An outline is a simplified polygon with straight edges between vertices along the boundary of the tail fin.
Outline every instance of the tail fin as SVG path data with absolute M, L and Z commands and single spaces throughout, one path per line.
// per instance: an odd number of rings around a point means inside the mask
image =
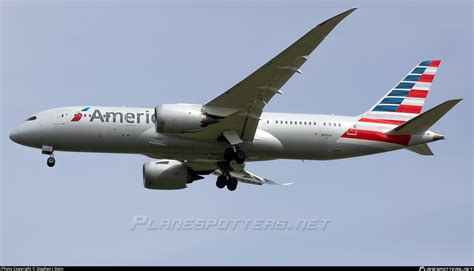
M 422 62 L 418 65 L 381 99 L 369 110 L 362 115 L 363 118 L 369 121 L 392 121 L 395 123 L 399 122 L 402 123 L 420 114 L 435 75 L 441 61 L 439 60 L 429 60 Z
M 463 99 L 452 99 L 454 100 L 449 100 L 425 112 L 402 124 L 387 132 L 386 134 L 393 135 L 409 135 L 418 133 L 425 132 L 458 103 Z

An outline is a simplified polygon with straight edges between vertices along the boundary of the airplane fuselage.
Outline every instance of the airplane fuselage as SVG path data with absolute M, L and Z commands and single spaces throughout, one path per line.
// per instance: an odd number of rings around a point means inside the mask
M 105 107 L 97 106 L 55 108 L 40 112 L 29 118 L 11 132 L 10 138 L 20 144 L 42 149 L 42 153 L 48 155 L 47 165 L 52 168 L 55 164 L 54 151 L 94 152 L 143 154 L 161 160 L 144 163 L 143 168 L 144 188 L 162 190 L 186 188 L 188 184 L 212 174 L 217 175 L 216 187 L 235 191 L 239 182 L 261 185 L 277 183 L 269 179 L 258 176 L 245 170 L 245 162 L 279 159 L 322 160 L 339 159 L 379 153 L 406 148 L 421 155 L 433 155 L 427 144 L 445 137 L 429 131 L 430 127 L 462 99 L 451 99 L 423 113 L 422 109 L 441 60 L 426 60 L 419 63 L 376 103 L 365 112 L 357 116 L 315 115 L 311 114 L 263 113 L 266 104 L 277 94 L 283 94 L 282 88 L 293 75 L 298 73 L 310 54 L 343 19 L 356 9 L 352 8 L 317 25 L 290 46 L 241 81 L 204 104 L 162 104 L 152 108 Z
M 180 160 L 207 161 L 218 161 L 222 159 L 222 154 L 228 146 L 228 142 L 190 139 L 184 134 L 156 133 L 153 108 L 103 107 L 71 107 L 55 108 L 37 113 L 34 120 L 27 120 L 11 133 L 11 138 L 21 144 L 37 148 L 44 146 L 50 146 L 59 151 L 122 153 L 142 154 L 155 158 L 163 158 Z M 358 126 L 359 117 L 349 116 L 279 113 L 263 113 L 253 142 L 245 142 L 240 146 L 247 154 L 247 161 L 256 161 L 278 159 L 324 160 L 352 157 L 390 151 L 433 141 L 430 131 L 424 134 L 411 136 L 405 145 L 377 141 L 346 138 L 343 135 L 360 133 Z

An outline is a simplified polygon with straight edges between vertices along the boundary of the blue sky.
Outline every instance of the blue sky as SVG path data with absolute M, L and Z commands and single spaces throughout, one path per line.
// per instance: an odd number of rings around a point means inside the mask
M 19 265 L 175 265 L 235 265 L 336 265 L 371 264 L 386 265 L 473 264 L 472 79 L 472 1 L 346 1 L 192 1 L 1 1 L 1 242 L 1 263 Z M 421 60 L 443 59 L 425 107 L 430 108 L 448 99 L 462 97 L 463 101 L 434 126 L 432 130 L 445 134 L 446 140 L 430 144 L 435 156 L 425 157 L 404 150 L 379 155 L 334 161 L 300 161 L 286 160 L 252 163 L 247 167 L 258 175 L 295 183 L 288 187 L 258 187 L 242 184 L 235 193 L 216 189 L 214 177 L 208 177 L 181 191 L 155 191 L 143 189 L 141 164 L 150 160 L 146 156 L 56 152 L 57 166 L 49 169 L 40 151 L 15 144 L 8 139 L 8 133 L 29 115 L 48 108 L 72 105 L 134 106 L 151 107 L 163 103 L 203 103 L 235 84 L 319 23 L 355 5 L 359 8 L 339 25 L 313 53 L 302 69 L 303 73 L 292 78 L 284 88 L 286 95 L 275 97 L 265 111 L 353 115 L 364 112 Z M 293 222 L 299 219 L 331 219 L 326 229 L 315 231 L 210 230 L 206 231 L 130 231 L 133 216 L 145 215 L 157 221 L 164 219 L 283 219 Z

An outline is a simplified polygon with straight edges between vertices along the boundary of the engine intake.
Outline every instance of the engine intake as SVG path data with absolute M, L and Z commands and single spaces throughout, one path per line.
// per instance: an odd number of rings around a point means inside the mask
M 202 105 L 192 104 L 163 104 L 155 107 L 155 123 L 156 131 L 160 133 L 181 133 L 196 132 L 201 130 L 211 124 L 218 122 L 218 119 L 207 114 Z
M 143 177 L 144 187 L 148 189 L 164 190 L 168 190 L 181 189 L 186 188 L 186 184 L 203 178 L 182 162 L 174 160 L 160 160 L 158 161 L 145 163 L 143 166 Z

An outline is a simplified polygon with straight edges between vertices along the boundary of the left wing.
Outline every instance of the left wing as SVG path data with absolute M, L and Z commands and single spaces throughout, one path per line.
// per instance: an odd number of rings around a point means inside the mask
M 218 123 L 210 125 L 201 131 L 184 135 L 197 139 L 215 139 L 226 131 L 237 134 L 243 141 L 253 141 L 256 130 L 263 108 L 271 99 L 276 94 L 282 94 L 281 87 L 296 73 L 301 73 L 300 68 L 305 62 L 310 54 L 341 21 L 357 8 L 352 8 L 342 13 L 319 24 L 290 46 L 257 70 L 225 92 L 208 102 L 204 106 L 206 113 L 220 120 Z

